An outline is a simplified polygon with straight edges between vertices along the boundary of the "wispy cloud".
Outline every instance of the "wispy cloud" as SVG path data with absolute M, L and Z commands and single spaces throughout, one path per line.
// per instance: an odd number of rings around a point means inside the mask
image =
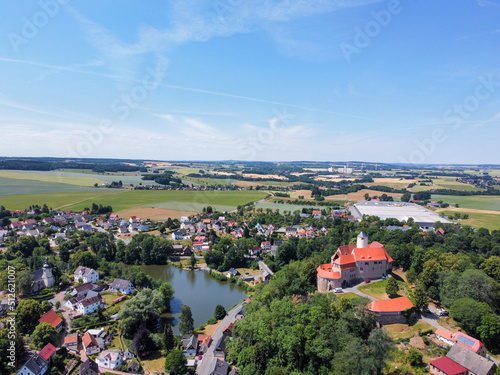
M 492 30 L 481 33 L 473 34 L 466 35 L 458 38 L 455 40 L 464 40 L 479 37 L 487 35 L 492 35 L 500 33 L 500 29 L 494 29 L 496 30 Z

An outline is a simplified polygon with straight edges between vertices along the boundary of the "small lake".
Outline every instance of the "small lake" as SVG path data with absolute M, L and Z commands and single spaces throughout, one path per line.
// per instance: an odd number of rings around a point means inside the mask
M 190 307 L 193 315 L 195 329 L 204 324 L 212 317 L 216 306 L 220 304 L 228 310 L 234 305 L 248 298 L 244 290 L 233 283 L 219 281 L 209 276 L 208 272 L 182 270 L 170 265 L 150 265 L 148 266 L 142 266 L 146 273 L 156 280 L 166 281 L 171 283 L 175 291 L 174 298 L 171 302 L 171 307 L 173 315 L 173 328 L 174 334 L 178 334 L 178 319 L 180 315 L 181 306 L 185 304 Z

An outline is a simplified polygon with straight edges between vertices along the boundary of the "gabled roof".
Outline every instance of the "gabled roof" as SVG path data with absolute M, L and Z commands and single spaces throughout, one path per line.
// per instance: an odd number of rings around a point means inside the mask
M 109 286 L 115 289 L 126 289 L 132 283 L 128 280 L 120 279 L 115 279 Z
M 453 334 L 440 328 L 436 330 L 435 335 L 440 336 L 446 339 L 451 341 L 453 340 L 452 335 Z
M 86 373 L 86 372 L 90 370 L 98 374 L 99 372 L 98 366 L 93 360 L 89 359 L 88 359 L 80 366 L 79 370 L 79 374 L 82 375 Z
M 83 307 L 87 307 L 94 304 L 102 302 L 101 301 L 101 297 L 99 296 L 94 296 L 96 297 L 87 298 L 83 300 L 80 302 L 78 303 L 81 303 Z
M 98 346 L 98 344 L 94 336 L 93 336 L 88 332 L 84 334 L 84 335 L 82 338 L 82 342 L 85 349 L 90 346 Z
M 477 354 L 463 346 L 459 345 L 454 345 L 450 350 L 447 355 L 451 360 L 466 368 L 471 372 L 477 375 L 485 375 L 494 372 L 494 368 L 496 367 L 495 363 L 478 354 Z
M 56 347 L 50 343 L 49 343 L 40 351 L 39 355 L 46 361 L 48 361 L 53 354 L 55 353 L 56 349 Z
M 213 360 L 213 361 L 210 365 L 208 372 L 209 375 L 227 375 L 229 367 L 228 363 L 217 358 Z
M 477 353 L 484 345 L 482 342 L 476 339 L 461 332 L 457 332 L 452 335 L 452 340 L 461 345 Z
M 358 248 L 354 249 L 354 254 L 356 261 L 380 261 L 385 260 L 389 262 L 393 261 L 386 251 L 384 247 L 370 247 L 368 248 Z
M 63 345 L 72 344 L 78 343 L 78 334 L 74 334 L 72 335 L 67 335 L 64 339 Z
M 338 265 L 339 265 L 341 269 L 345 269 L 354 268 L 356 267 L 356 260 L 354 256 L 355 255 L 350 254 L 346 255 L 340 256 L 332 262 Z
M 63 322 L 62 321 L 62 320 L 52 308 L 39 319 L 39 323 L 46 323 L 50 324 L 54 327 L 56 327 Z
M 401 312 L 414 307 L 411 301 L 405 296 L 386 300 L 377 300 L 370 303 L 367 307 L 367 309 L 373 312 Z
M 88 290 L 92 290 L 95 286 L 95 284 L 90 283 L 86 283 L 81 285 L 80 285 L 74 288 L 74 292 L 75 291 L 79 294 Z
M 460 374 L 467 373 L 467 369 L 453 361 L 447 357 L 442 357 L 430 362 L 430 364 L 438 369 L 448 375 L 455 375 Z
M 33 374 L 37 375 L 41 374 L 48 364 L 47 363 L 39 354 L 34 354 L 28 361 L 24 366 L 26 366 Z

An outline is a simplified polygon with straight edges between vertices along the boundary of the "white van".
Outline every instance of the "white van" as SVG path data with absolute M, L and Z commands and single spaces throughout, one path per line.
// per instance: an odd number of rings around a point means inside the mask
M 342 288 L 335 288 L 334 291 L 334 293 L 342 293 Z

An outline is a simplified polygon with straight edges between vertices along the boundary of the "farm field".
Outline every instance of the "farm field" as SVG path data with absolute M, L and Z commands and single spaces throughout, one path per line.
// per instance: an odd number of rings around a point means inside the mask
M 72 185 L 92 187 L 96 183 L 101 183 L 101 180 L 82 174 L 77 174 L 65 172 L 53 171 L 14 171 L 0 170 L 0 177 L 16 180 L 29 180 L 45 182 L 59 183 Z
M 264 198 L 268 195 L 262 192 L 254 191 L 155 191 L 133 190 L 95 189 L 95 192 L 76 193 L 44 194 L 13 195 L 5 196 L 2 200 L 2 204 L 9 209 L 23 209 L 32 204 L 45 204 L 53 208 L 63 208 L 73 210 L 81 210 L 93 203 L 112 206 L 115 212 L 136 207 L 152 207 L 190 211 L 192 207 L 221 206 L 234 209 L 238 206 Z M 169 207 L 169 202 L 174 202 Z
M 337 201 L 341 200 L 348 201 L 356 201 L 365 200 L 364 196 L 367 192 L 371 197 L 376 196 L 380 197 L 383 194 L 387 194 L 385 195 L 392 196 L 397 202 L 402 195 L 403 194 L 395 193 L 387 193 L 379 191 L 371 190 L 367 189 L 363 189 L 357 192 L 351 193 L 344 195 L 337 195 L 327 196 L 326 199 L 330 201 L 330 200 Z
M 391 178 L 373 178 L 374 182 L 372 183 L 366 183 L 363 185 L 370 186 L 375 186 L 377 185 L 390 187 L 396 189 L 400 189 L 407 188 L 408 185 L 412 183 L 416 183 L 416 180 L 409 179 Z
M 270 186 L 292 186 L 297 183 L 292 183 L 284 181 L 275 181 L 263 180 L 261 181 L 237 181 L 236 180 L 235 185 L 240 187 L 263 186 L 261 185 Z
M 197 185 L 221 185 L 228 186 L 237 180 L 229 179 L 225 179 L 203 178 L 198 178 L 182 176 L 182 179 L 183 183 L 187 183 L 188 184 L 193 183 Z
M 0 177 L 0 201 L 3 201 L 3 196 L 15 194 L 31 194 L 35 192 L 42 193 L 51 193 L 74 192 L 89 192 L 95 189 L 91 188 L 84 188 L 74 185 L 50 182 L 46 182 L 33 180 L 27 180 L 15 179 Z
M 478 188 L 472 185 L 458 182 L 453 178 L 442 178 L 438 179 L 433 179 L 434 185 L 434 189 L 450 189 L 462 191 L 484 191 L 484 189 Z M 417 181 L 417 185 L 410 189 L 414 192 L 423 191 L 427 191 L 431 189 L 430 183 L 427 182 L 428 186 L 420 186 Z
M 500 196 L 462 196 L 440 195 L 436 195 L 432 194 L 432 200 L 438 201 L 442 201 L 451 205 L 458 203 L 461 208 L 468 208 L 488 210 L 500 210 Z
M 269 209 L 276 210 L 280 210 L 280 212 L 286 211 L 290 211 L 293 212 L 297 210 L 302 211 L 303 207 L 304 208 L 325 209 L 328 207 L 324 206 L 317 206 L 309 205 L 311 206 L 303 205 L 282 204 L 274 203 L 265 202 L 254 205 L 257 208 Z M 343 202 L 339 201 L 339 206 L 343 206 L 345 202 Z

